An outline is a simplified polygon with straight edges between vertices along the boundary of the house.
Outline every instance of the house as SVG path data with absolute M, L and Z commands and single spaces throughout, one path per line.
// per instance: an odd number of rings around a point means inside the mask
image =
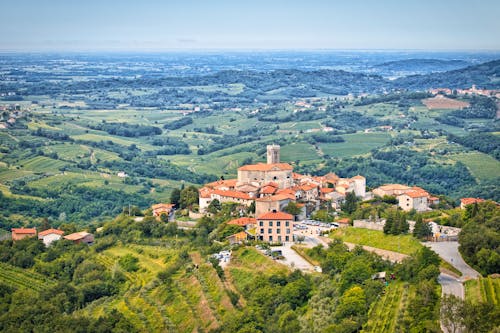
M 61 239 L 63 234 L 64 234 L 64 231 L 58 229 L 54 229 L 52 228 L 39 232 L 38 235 L 38 239 L 43 241 L 43 242 L 47 248 L 53 241 L 55 241 Z
M 162 203 L 153 205 L 152 204 L 153 216 L 158 217 L 159 217 L 163 214 L 164 214 L 168 217 L 171 213 L 175 204 L 171 204 Z
M 247 240 L 248 234 L 244 231 L 237 233 L 229 236 L 225 238 L 229 240 L 230 245 L 236 244 L 240 244 L 246 240 Z
M 22 238 L 32 237 L 36 236 L 36 228 L 26 228 L 22 227 L 24 228 L 12 228 L 11 231 L 12 240 L 14 241 L 24 239 Z
M 348 218 L 342 218 L 334 222 L 336 223 L 340 226 L 338 227 L 346 227 L 350 226 L 350 219 Z
M 484 199 L 476 198 L 464 198 L 460 199 L 460 208 L 462 209 L 466 209 L 466 206 L 469 205 L 477 203 L 480 203 L 485 201 Z
M 411 187 L 405 185 L 397 184 L 387 184 L 381 186 L 377 188 L 372 191 L 374 195 L 376 195 L 380 197 L 389 196 L 397 196 L 402 194 L 411 189 Z
M 244 227 L 245 229 L 250 228 L 256 225 L 256 221 L 257 222 L 255 218 L 247 217 L 242 217 L 240 218 L 231 220 L 226 223 L 229 225 L 235 225 Z
M 429 205 L 428 198 L 430 197 L 429 193 L 421 189 L 413 189 L 401 195 L 397 196 L 398 202 L 399 207 L 406 211 L 410 211 L 413 209 L 418 212 L 422 212 L 430 210 Z
M 272 243 L 275 242 L 286 242 L 293 241 L 293 230 L 294 224 L 293 219 L 294 219 L 293 215 L 283 212 L 274 211 L 263 214 L 257 217 L 256 237 L 260 240 Z
M 93 234 L 86 232 L 82 231 L 84 232 L 78 232 L 67 235 L 62 238 L 72 241 L 76 244 L 84 243 L 89 245 L 93 244 L 94 240 L 94 238 Z
M 248 194 L 244 192 L 235 191 L 231 190 L 223 191 L 225 190 L 213 190 L 211 193 L 211 201 L 215 199 L 217 199 L 220 203 L 229 202 L 233 202 L 241 204 L 241 205 L 250 206 L 253 201 L 253 197 Z
M 282 211 L 288 204 L 291 200 L 289 196 L 282 194 L 278 194 L 276 195 L 267 197 L 259 198 L 255 200 L 255 216 L 259 216 L 268 212 L 277 211 Z

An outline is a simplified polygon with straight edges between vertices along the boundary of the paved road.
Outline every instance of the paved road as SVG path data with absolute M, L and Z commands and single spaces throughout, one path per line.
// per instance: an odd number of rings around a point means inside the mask
M 442 294 L 451 294 L 456 296 L 462 299 L 464 299 L 464 288 L 462 282 L 458 279 L 457 279 L 450 275 L 443 273 L 441 273 L 438 278 L 438 282 L 441 284 L 442 288 Z
M 427 242 L 423 244 L 429 247 L 445 260 L 451 264 L 456 268 L 462 273 L 461 282 L 472 278 L 474 279 L 480 277 L 480 274 L 468 265 L 462 258 L 458 250 L 459 242 Z

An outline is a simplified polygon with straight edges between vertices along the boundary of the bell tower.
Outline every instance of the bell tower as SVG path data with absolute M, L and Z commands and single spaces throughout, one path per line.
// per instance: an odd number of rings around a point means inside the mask
M 278 145 L 267 145 L 267 164 L 271 164 L 280 163 L 280 146 Z

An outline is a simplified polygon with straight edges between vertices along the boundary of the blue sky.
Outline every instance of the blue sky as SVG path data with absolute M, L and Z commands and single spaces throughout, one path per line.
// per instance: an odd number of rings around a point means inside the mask
M 500 50 L 500 1 L 487 0 L 481 1 L 467 0 L 351 0 L 347 1 L 325 0 L 284 1 L 278 0 L 183 0 L 179 1 L 159 0 L 14 0 L 1 0 L 0 5 L 0 50 L 135 51 L 160 51 L 194 49 L 357 49 L 484 50 Z

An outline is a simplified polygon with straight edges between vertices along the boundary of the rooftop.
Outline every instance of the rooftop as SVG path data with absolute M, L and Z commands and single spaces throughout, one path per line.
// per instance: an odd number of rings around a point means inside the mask
M 268 171 L 293 170 L 293 168 L 290 164 L 286 163 L 276 163 L 272 164 L 258 163 L 259 164 L 254 164 L 242 166 L 243 167 L 238 168 L 238 171 Z
M 213 190 L 213 192 L 212 193 L 220 196 L 227 197 L 242 199 L 247 200 L 253 199 L 246 193 L 237 191 L 233 191 L 227 190 L 229 191 L 217 190 Z
M 292 220 L 294 219 L 293 215 L 283 212 L 270 212 L 263 214 L 256 219 L 260 220 Z
M 90 233 L 82 231 L 83 232 L 78 232 L 70 234 L 66 236 L 64 236 L 65 239 L 73 241 L 79 240 L 85 238 L 86 236 L 91 235 Z
M 54 229 L 52 228 L 38 233 L 38 236 L 41 237 L 51 234 L 63 235 L 64 233 L 64 231 L 58 229 Z
M 13 233 L 20 234 L 36 234 L 36 228 L 12 228 L 11 230 Z
M 227 224 L 232 225 L 245 226 L 251 224 L 256 224 L 256 219 L 254 218 L 246 217 L 242 217 L 240 218 L 231 220 L 227 222 Z

